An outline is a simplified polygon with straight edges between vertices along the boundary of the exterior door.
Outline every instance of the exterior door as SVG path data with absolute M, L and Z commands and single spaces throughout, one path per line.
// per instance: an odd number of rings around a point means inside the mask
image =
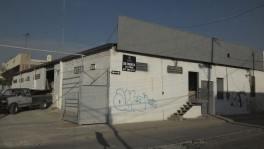
M 210 113 L 213 114 L 213 98 L 214 100 L 213 95 L 213 82 L 211 81 L 201 81 L 201 100 L 202 104 L 201 108 L 202 114 L 206 114 Z
M 198 85 L 199 87 L 198 82 L 199 78 L 197 77 L 199 76 L 198 72 L 189 72 L 188 75 L 188 82 L 189 94 L 188 92 L 189 99 L 194 100 L 198 98 Z

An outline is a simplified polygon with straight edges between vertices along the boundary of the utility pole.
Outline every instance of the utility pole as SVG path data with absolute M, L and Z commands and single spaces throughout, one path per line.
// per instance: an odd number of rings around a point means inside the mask
M 65 24 L 64 26 L 65 22 L 65 14 L 66 4 L 65 0 L 63 0 L 62 9 L 62 21 L 61 19 L 62 23 L 61 30 L 62 35 L 61 36 L 61 40 L 62 48 L 64 48 L 64 35 L 65 29 L 64 28 Z
M 27 42 L 30 35 L 30 33 L 26 33 L 25 36 L 26 37 L 25 48 L 27 47 Z
M 253 51 L 252 54 L 253 66 L 252 64 L 253 68 L 253 77 L 254 75 L 255 63 L 255 55 Z

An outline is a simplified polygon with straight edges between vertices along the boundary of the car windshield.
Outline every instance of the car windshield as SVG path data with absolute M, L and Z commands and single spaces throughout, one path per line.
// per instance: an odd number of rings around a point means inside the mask
M 3 94 L 3 95 L 8 96 L 16 96 L 17 95 L 19 91 L 17 90 L 12 89 L 14 90 L 10 89 L 8 89 L 10 90 L 6 90 Z

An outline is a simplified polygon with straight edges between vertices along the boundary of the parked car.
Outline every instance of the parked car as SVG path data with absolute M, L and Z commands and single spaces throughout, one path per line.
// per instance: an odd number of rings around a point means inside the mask
M 34 90 L 26 88 L 15 88 L 11 89 L 6 89 L 0 97 L 0 108 L 3 110 L 7 110 L 10 112 L 8 113 L 14 114 L 18 113 L 19 110 L 25 107 L 38 107 L 41 109 L 45 109 L 49 107 L 51 105 L 52 101 L 52 95 L 50 94 L 51 90 Z

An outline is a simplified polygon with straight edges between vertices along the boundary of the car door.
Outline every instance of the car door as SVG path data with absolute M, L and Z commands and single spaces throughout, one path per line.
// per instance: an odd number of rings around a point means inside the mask
M 30 106 L 31 104 L 32 99 L 31 98 L 29 93 L 27 89 L 22 89 L 16 92 L 18 92 L 17 99 L 18 97 L 19 106 L 22 107 Z

